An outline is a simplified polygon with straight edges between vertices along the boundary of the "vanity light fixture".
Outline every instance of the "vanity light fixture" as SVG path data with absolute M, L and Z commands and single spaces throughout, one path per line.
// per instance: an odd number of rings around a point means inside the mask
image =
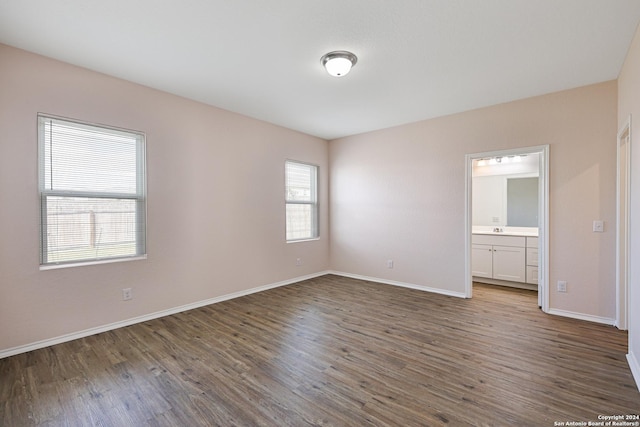
M 357 62 L 357 57 L 353 53 L 346 51 L 333 51 L 326 54 L 321 57 L 321 62 L 329 74 L 336 77 L 341 77 L 349 73 L 351 69 Z
M 527 156 L 525 153 L 520 155 L 516 155 L 500 156 L 483 158 L 477 159 L 477 166 L 481 167 L 482 166 L 493 166 L 501 164 L 515 163 L 519 163 L 523 161 L 523 158 Z

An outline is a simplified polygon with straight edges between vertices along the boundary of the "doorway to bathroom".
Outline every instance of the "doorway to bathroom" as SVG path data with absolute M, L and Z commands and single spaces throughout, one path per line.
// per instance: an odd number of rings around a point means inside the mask
M 549 146 L 545 145 L 533 147 L 485 152 L 466 155 L 465 245 L 466 277 L 465 294 L 468 299 L 472 297 L 474 280 L 485 283 L 537 290 L 538 294 L 538 304 L 544 312 L 548 311 L 549 304 L 548 289 L 548 168 Z

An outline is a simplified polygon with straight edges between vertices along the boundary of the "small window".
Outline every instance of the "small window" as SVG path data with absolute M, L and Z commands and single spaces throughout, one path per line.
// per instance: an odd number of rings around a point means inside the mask
M 286 161 L 285 166 L 285 178 L 286 186 L 285 190 L 286 212 L 286 241 L 294 241 L 318 238 L 318 215 L 317 192 L 317 166 L 291 161 Z
M 64 264 L 141 256 L 146 253 L 145 240 L 146 205 L 145 186 L 145 136 L 139 133 L 38 115 L 39 168 L 39 186 L 41 210 L 41 265 Z

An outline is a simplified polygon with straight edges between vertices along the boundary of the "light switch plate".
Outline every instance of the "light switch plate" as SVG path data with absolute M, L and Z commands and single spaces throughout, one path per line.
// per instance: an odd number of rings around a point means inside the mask
M 601 220 L 594 220 L 593 223 L 593 232 L 603 232 L 604 230 L 604 222 Z

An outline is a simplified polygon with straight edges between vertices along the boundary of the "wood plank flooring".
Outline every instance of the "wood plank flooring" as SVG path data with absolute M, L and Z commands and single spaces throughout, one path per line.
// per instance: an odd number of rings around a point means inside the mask
M 538 310 L 535 292 L 484 285 L 474 285 L 474 299 L 468 300 L 329 275 L 0 360 L 0 425 L 5 426 L 409 426 L 554 426 L 554 422 L 598 421 L 598 415 L 640 414 L 640 396 L 625 359 L 627 335 L 612 327 L 546 315 Z

